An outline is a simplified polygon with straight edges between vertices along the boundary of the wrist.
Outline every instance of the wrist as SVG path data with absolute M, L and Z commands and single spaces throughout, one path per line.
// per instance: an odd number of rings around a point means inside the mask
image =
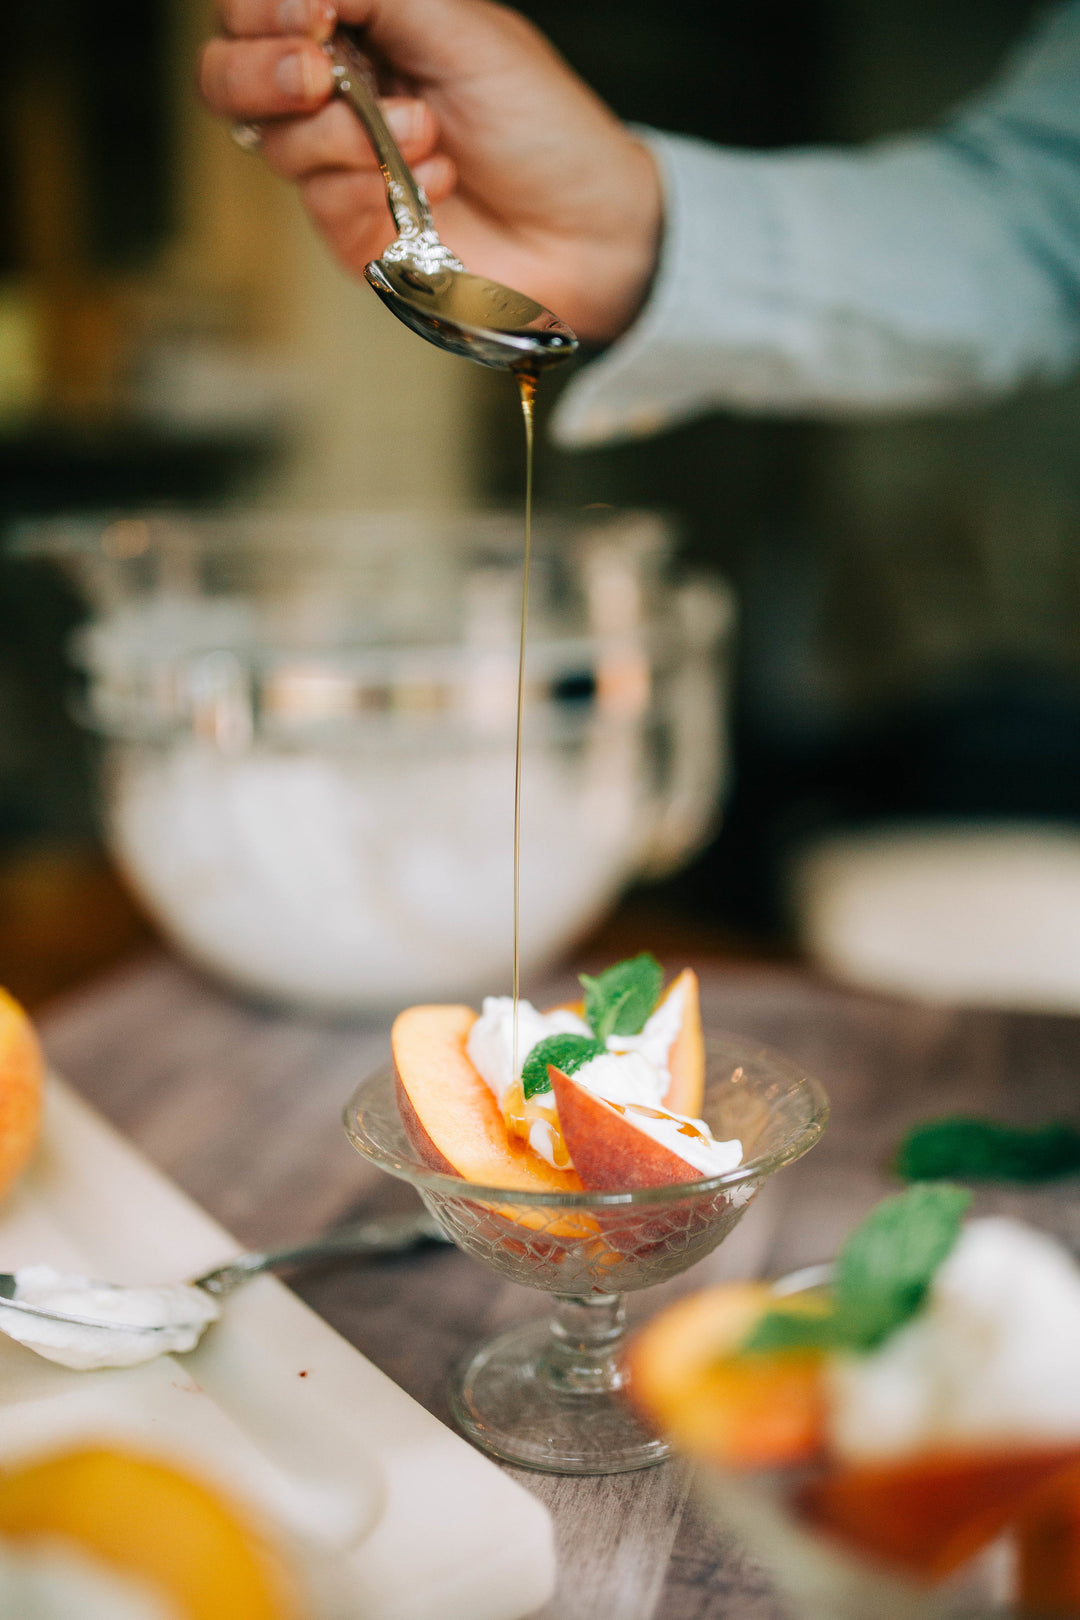
M 658 162 L 646 143 L 627 132 L 626 168 L 621 193 L 624 202 L 619 218 L 608 233 L 607 244 L 595 244 L 604 262 L 595 268 L 597 296 L 594 307 L 589 311 L 588 329 L 578 333 L 586 342 L 607 347 L 625 334 L 638 318 L 647 301 L 657 271 L 663 234 L 663 187 Z

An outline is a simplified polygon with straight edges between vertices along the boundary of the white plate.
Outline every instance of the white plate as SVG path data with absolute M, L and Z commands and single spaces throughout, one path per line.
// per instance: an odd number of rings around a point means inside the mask
M 248 1500 L 335 1569 L 355 1620 L 518 1620 L 545 1604 L 554 1589 L 555 1567 L 551 1522 L 544 1506 L 418 1405 L 275 1279 L 265 1276 L 242 1288 L 195 1352 L 129 1369 L 79 1373 L 55 1366 L 0 1335 L 0 1463 L 89 1438 L 126 1441 L 156 1454 L 170 1454 Z M 0 1271 L 38 1261 L 124 1283 L 188 1279 L 235 1255 L 239 1245 L 55 1076 L 49 1082 L 43 1143 L 34 1163 L 0 1210 Z

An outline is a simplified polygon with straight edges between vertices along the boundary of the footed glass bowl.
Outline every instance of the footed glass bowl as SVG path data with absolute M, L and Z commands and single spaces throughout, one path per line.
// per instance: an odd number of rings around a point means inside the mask
M 558 1301 L 550 1322 L 527 1322 L 479 1346 L 455 1372 L 451 1386 L 451 1407 L 462 1430 L 479 1446 L 505 1461 L 550 1472 L 592 1474 L 627 1471 L 659 1462 L 671 1453 L 667 1441 L 644 1430 L 623 1399 L 624 1292 L 667 1281 L 712 1251 L 731 1232 L 767 1176 L 805 1153 L 821 1134 L 829 1113 L 823 1088 L 787 1059 L 739 1036 L 707 1035 L 704 1117 L 717 1139 L 740 1138 L 745 1162 L 721 1175 L 681 1185 L 613 1192 L 537 1193 L 483 1186 L 430 1169 L 411 1146 L 398 1112 L 393 1067 L 375 1072 L 358 1087 L 345 1112 L 346 1131 L 357 1150 L 379 1168 L 414 1185 L 431 1212 L 457 1246 L 514 1282 L 553 1293 Z

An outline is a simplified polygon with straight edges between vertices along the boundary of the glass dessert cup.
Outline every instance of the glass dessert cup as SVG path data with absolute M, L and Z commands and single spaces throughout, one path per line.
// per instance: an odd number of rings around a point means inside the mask
M 694 1495 L 722 1534 L 735 1536 L 743 1550 L 764 1568 L 785 1610 L 795 1620 L 1038 1620 L 1065 1613 L 1059 1606 L 1034 1613 L 1017 1599 L 1018 1550 L 1008 1526 L 945 1576 L 926 1577 L 818 1527 L 796 1510 L 798 1493 L 817 1471 L 812 1462 L 766 1469 L 732 1469 L 688 1452 Z M 777 1295 L 794 1296 L 815 1290 L 830 1283 L 834 1267 L 829 1263 L 806 1267 L 773 1284 Z M 893 1512 L 903 1511 L 898 1500 Z
M 550 1321 L 531 1321 L 488 1340 L 469 1355 L 452 1376 L 450 1399 L 456 1422 L 475 1444 L 504 1461 L 549 1472 L 583 1474 L 624 1472 L 658 1463 L 670 1455 L 670 1444 L 644 1429 L 623 1398 L 624 1293 L 668 1281 L 708 1254 L 731 1232 L 768 1176 L 803 1155 L 818 1140 L 829 1114 L 824 1090 L 791 1061 L 742 1037 L 707 1034 L 704 1117 L 717 1140 L 740 1138 L 744 1163 L 720 1175 L 677 1186 L 650 1187 L 623 1192 L 534 1192 L 487 1187 L 430 1169 L 413 1149 L 399 1115 L 393 1066 L 372 1074 L 358 1087 L 345 1112 L 345 1128 L 355 1148 L 371 1163 L 416 1187 L 424 1203 L 456 1245 L 515 1283 L 548 1291 L 557 1301 Z

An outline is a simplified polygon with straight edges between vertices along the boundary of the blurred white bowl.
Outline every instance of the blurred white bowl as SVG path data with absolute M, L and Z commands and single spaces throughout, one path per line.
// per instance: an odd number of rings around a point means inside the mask
M 803 851 L 794 865 L 790 892 L 802 942 L 810 958 L 837 978 L 872 989 L 956 1004 L 1075 1013 L 1080 1011 L 1080 831 L 1058 826 L 974 824 L 891 828 L 830 836 Z
M 505 988 L 511 969 L 513 766 L 522 550 L 521 515 L 515 512 L 460 517 L 247 515 L 134 517 L 108 523 L 54 521 L 24 530 L 21 550 L 60 559 L 75 575 L 95 611 L 73 648 L 88 677 L 84 719 L 108 739 L 102 763 L 108 839 L 125 873 L 169 938 L 197 962 L 244 990 L 327 1009 L 357 1010 Z M 734 616 L 729 591 L 711 580 L 672 580 L 670 530 L 652 514 L 589 513 L 571 520 L 542 514 L 536 527 L 527 672 L 521 910 L 523 971 L 539 971 L 594 925 L 632 878 L 668 872 L 687 859 L 713 829 L 726 775 L 727 656 Z

